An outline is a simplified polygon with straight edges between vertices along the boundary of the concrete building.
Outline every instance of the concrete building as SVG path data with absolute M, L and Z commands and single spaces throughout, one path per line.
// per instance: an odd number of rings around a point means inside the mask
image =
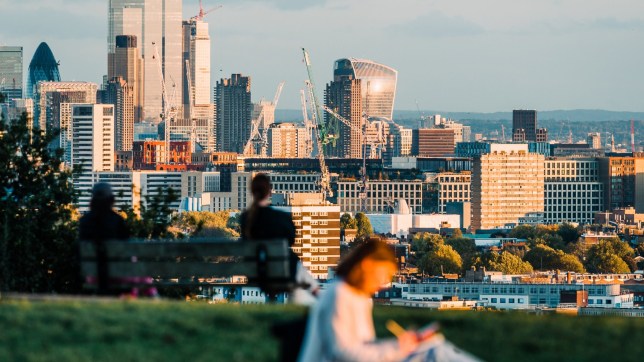
M 135 89 L 127 83 L 121 76 L 110 79 L 107 84 L 104 93 L 104 98 L 102 103 L 114 105 L 115 111 L 115 151 L 131 151 L 134 139 L 135 105 L 134 101 L 135 97 Z
M 351 213 L 362 212 L 373 214 L 378 214 L 389 213 L 393 211 L 395 204 L 400 199 L 405 200 L 412 214 L 422 214 L 422 181 L 418 180 L 414 181 L 382 181 L 370 180 L 367 193 L 364 199 L 360 197 L 361 189 L 359 181 L 341 181 L 336 182 L 338 187 L 337 201 L 340 208 L 343 213 L 347 212 Z
M 232 74 L 230 78 L 224 78 L 217 82 L 215 90 L 215 126 L 217 151 L 242 153 L 245 146 L 250 137 L 252 105 L 251 100 L 251 81 L 250 77 L 245 77 L 240 74 Z
M 23 98 L 23 48 L 20 46 L 0 46 L 0 91 L 5 97 L 7 101 L 14 99 L 19 99 Z
M 210 99 L 211 89 L 211 51 L 209 31 L 209 24 L 199 17 L 194 17 L 187 21 L 183 21 L 183 57 L 184 77 L 188 75 L 184 68 L 187 61 L 191 76 L 190 83 L 193 88 L 189 89 L 187 79 L 184 79 L 184 90 L 183 94 L 184 114 L 184 118 L 190 119 L 192 117 L 204 119 L 214 118 L 214 109 Z M 189 102 L 192 98 L 192 104 Z
M 461 228 L 460 216 L 455 214 L 428 214 L 418 215 L 394 213 L 392 214 L 365 214 L 370 221 L 375 233 L 380 234 L 392 234 L 398 237 L 409 237 L 411 229 L 424 230 L 431 229 L 440 230 L 443 228 Z
M 413 130 L 412 154 L 422 157 L 438 157 L 453 156 L 455 153 L 455 149 L 458 139 L 457 140 L 455 129 L 445 128 L 427 128 L 425 129 L 418 129 Z
M 447 212 L 446 208 L 449 203 L 457 203 L 470 202 L 471 198 L 470 192 L 471 184 L 471 172 L 465 171 L 460 173 L 450 172 L 444 172 L 430 175 L 426 182 L 435 184 L 438 192 L 437 199 L 438 204 L 437 209 L 439 213 L 445 213 Z
M 108 81 L 120 77 L 131 90 L 132 98 L 132 102 L 133 122 L 138 123 L 144 119 L 143 109 L 144 89 L 144 77 L 143 60 L 139 51 L 137 36 L 131 35 L 117 35 L 115 42 L 115 52 L 110 59 L 112 64 L 108 64 L 108 73 L 107 77 Z
M 163 109 L 161 82 L 159 71 L 159 60 L 163 71 L 166 89 L 174 89 L 178 104 L 182 99 L 184 66 L 182 52 L 182 0 L 108 0 L 108 64 L 113 64 L 113 58 L 116 52 L 116 36 L 121 35 L 136 35 L 138 52 L 143 59 L 143 118 L 158 123 Z M 154 59 L 155 45 L 161 58 Z
M 471 226 L 474 230 L 498 228 L 518 224 L 520 218 L 536 212 L 544 212 L 544 155 L 529 153 L 527 144 L 491 144 L 491 153 L 485 154 L 473 160 L 471 193 L 472 199 L 472 222 Z
M 394 123 L 392 123 L 389 128 L 388 143 L 387 147 L 391 154 L 391 157 L 403 157 L 412 155 L 413 130 L 409 128 L 405 128 Z
M 169 147 L 170 155 L 166 155 L 166 145 L 165 141 L 150 141 L 135 141 L 133 144 L 132 155 L 133 153 L 133 170 L 160 170 L 165 169 L 169 165 L 187 165 L 191 163 L 192 159 L 192 155 L 190 141 L 171 141 Z
M 592 224 L 595 213 L 604 210 L 604 188 L 599 179 L 599 162 L 593 158 L 580 159 L 548 158 L 544 164 L 545 177 L 544 182 L 544 223 L 549 224 L 560 224 L 564 222 L 568 222 L 582 224 Z
M 302 126 L 298 127 L 295 123 L 281 123 L 277 124 L 271 124 L 269 127 L 267 136 L 268 140 L 268 149 L 267 154 L 269 157 L 280 158 L 301 158 L 310 157 L 307 153 L 307 128 Z
M 194 128 L 194 147 L 192 152 L 202 151 L 209 152 L 214 152 L 216 148 L 216 136 L 214 132 L 215 128 L 213 117 L 199 118 L 192 118 L 194 119 L 184 118 L 179 118 L 169 123 L 169 133 L 171 141 L 192 141 L 192 133 Z M 162 121 L 161 126 L 165 127 L 166 123 Z
M 604 207 L 607 211 L 619 208 L 634 207 L 637 212 L 644 212 L 644 153 L 635 153 L 633 157 L 627 156 L 611 156 L 599 158 L 599 177 L 604 186 Z
M 366 114 L 370 118 L 392 120 L 396 91 L 398 71 L 388 66 L 364 59 L 348 58 L 335 61 L 334 66 L 334 79 L 337 77 L 343 77 L 360 80 L 360 87 L 361 103 Z
M 587 139 L 587 144 L 593 149 L 601 149 L 603 148 L 601 142 L 601 135 L 598 131 L 593 133 L 589 133 Z
M 74 177 L 73 182 L 75 188 L 79 193 L 79 205 L 88 206 L 91 198 L 91 192 L 94 182 L 92 173 L 102 171 L 114 171 L 115 158 L 114 153 L 114 105 L 71 104 L 71 129 L 74 136 L 71 141 L 70 153 L 71 157 L 69 167 L 79 167 L 79 173 Z
M 346 74 L 334 70 L 334 80 L 327 84 L 325 92 L 325 105 L 350 122 L 351 127 L 344 123 L 337 120 L 326 111 L 324 115 L 326 124 L 337 124 L 337 140 L 335 146 L 332 144 L 327 145 L 327 149 L 324 153 L 333 157 L 356 158 L 362 158 L 363 148 L 363 139 L 362 129 L 364 124 L 362 96 L 362 84 L 360 79 L 356 79 L 348 70 Z
M 316 279 L 329 280 L 329 269 L 336 267 L 340 257 L 340 207 L 323 201 L 323 195 L 318 193 L 303 193 L 301 194 L 285 194 L 280 198 L 278 194 L 273 197 L 274 207 L 279 210 L 291 213 L 296 229 L 296 237 L 293 249 L 304 265 Z
M 71 126 L 71 109 L 70 104 L 75 103 L 82 103 L 91 104 L 96 103 L 96 94 L 98 86 L 94 83 L 84 82 L 51 82 L 39 81 L 36 86 L 36 92 L 34 102 L 34 121 L 39 129 L 49 132 L 56 130 L 60 130 L 60 136 L 58 140 L 52 144 L 52 148 L 61 148 L 67 151 L 69 150 L 69 145 L 72 139 Z M 67 152 L 65 158 L 66 163 L 70 158 Z
M 58 67 L 58 63 L 55 59 L 52 52 L 47 43 L 43 42 L 37 48 L 29 65 L 27 87 L 25 92 L 25 98 L 36 99 L 36 87 L 39 82 L 60 82 L 61 79 Z M 33 121 L 37 121 L 36 117 Z

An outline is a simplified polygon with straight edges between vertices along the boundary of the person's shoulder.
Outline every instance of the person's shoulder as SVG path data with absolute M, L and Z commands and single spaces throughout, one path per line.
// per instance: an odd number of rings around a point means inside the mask
M 272 206 L 268 208 L 275 216 L 284 219 L 292 219 L 292 215 L 290 212 L 279 210 Z

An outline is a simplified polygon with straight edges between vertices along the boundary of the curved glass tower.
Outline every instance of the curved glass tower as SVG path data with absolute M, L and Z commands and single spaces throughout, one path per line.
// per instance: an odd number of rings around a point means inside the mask
M 26 98 L 34 98 L 35 90 L 35 86 L 42 81 L 53 81 L 57 82 L 61 81 L 58 65 L 49 46 L 43 41 L 38 47 L 30 63 L 28 71 L 29 72 L 26 93 Z
M 364 59 L 346 58 L 337 60 L 334 65 L 334 80 L 349 77 L 361 80 L 361 92 L 363 108 L 369 118 L 380 118 L 392 120 L 396 89 L 397 79 L 397 71 L 391 67 Z

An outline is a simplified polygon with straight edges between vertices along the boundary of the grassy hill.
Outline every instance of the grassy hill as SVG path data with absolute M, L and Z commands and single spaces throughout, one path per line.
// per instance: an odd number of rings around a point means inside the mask
M 290 306 L 241 305 L 210 305 L 202 303 L 168 302 L 27 302 L 5 301 L 0 303 L 0 361 L 228 361 L 278 361 L 278 343 L 269 333 L 271 325 L 277 322 L 295 319 L 304 315 L 306 310 Z M 404 326 L 420 326 L 437 319 L 441 324 L 445 335 L 456 344 L 489 361 L 640 361 L 644 352 L 644 319 L 577 317 L 561 315 L 532 315 L 521 313 L 479 312 L 440 312 L 417 309 L 378 307 L 374 310 L 378 335 L 388 336 L 383 323 L 388 319 L 394 319 Z

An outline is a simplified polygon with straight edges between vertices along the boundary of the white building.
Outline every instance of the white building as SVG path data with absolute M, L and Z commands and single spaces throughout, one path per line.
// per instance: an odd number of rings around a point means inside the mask
M 71 114 L 71 132 L 73 136 L 70 149 L 70 167 L 80 167 L 80 173 L 73 178 L 74 188 L 79 191 L 79 203 L 82 212 L 86 204 L 88 207 L 91 196 L 91 190 L 94 184 L 92 174 L 99 171 L 114 171 L 115 158 L 114 153 L 114 105 L 70 104 Z
M 366 214 L 373 228 L 375 233 L 382 234 L 393 234 L 399 237 L 404 236 L 409 236 L 409 228 L 430 229 L 435 229 L 439 230 L 444 227 L 455 228 L 460 228 L 460 215 L 450 214 L 425 214 L 421 215 L 403 214 Z
M 181 103 L 183 90 L 183 75 L 185 71 L 182 53 L 182 0 L 109 0 L 108 7 L 108 65 L 115 52 L 116 35 L 134 35 L 138 38 L 137 47 L 143 59 L 144 75 L 144 93 L 143 108 L 144 118 L 158 122 L 163 109 L 161 81 L 159 71 L 159 61 L 161 61 L 166 88 L 175 94 L 177 103 Z M 155 45 L 162 59 L 154 59 Z
M 395 202 L 401 199 L 405 200 L 410 209 L 413 214 L 422 214 L 422 181 L 417 180 L 413 181 L 368 181 L 368 190 L 364 199 L 360 197 L 361 189 L 360 181 L 338 181 L 338 194 L 337 201 L 343 213 L 346 212 L 353 213 L 358 212 L 375 213 L 388 213 L 393 211 Z
M 592 224 L 596 213 L 604 210 L 604 195 L 603 184 L 599 178 L 599 165 L 597 159 L 591 158 L 577 159 L 555 158 L 545 159 L 544 222 L 548 224 L 559 224 L 565 222 L 583 224 Z
M 184 64 L 187 59 L 190 70 L 191 82 L 192 89 L 188 90 L 187 79 L 184 85 L 184 117 L 188 119 L 192 117 L 206 119 L 214 117 L 214 109 L 211 100 L 211 51 L 209 31 L 209 24 L 202 19 L 194 17 L 187 21 L 183 21 L 183 42 Z M 194 106 L 190 103 L 190 92 Z

